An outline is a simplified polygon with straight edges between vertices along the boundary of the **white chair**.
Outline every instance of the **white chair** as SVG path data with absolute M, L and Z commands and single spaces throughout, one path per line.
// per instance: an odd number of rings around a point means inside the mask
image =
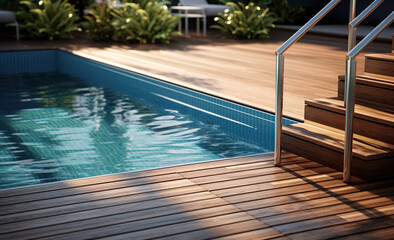
M 0 23 L 7 23 L 14 22 L 16 27 L 16 36 L 18 42 L 20 38 L 19 35 L 19 26 L 17 21 L 16 20 L 14 12 L 2 10 L 0 10 Z
M 205 0 L 179 0 L 182 6 L 197 6 L 203 8 L 204 8 L 206 17 L 207 16 L 217 16 L 219 12 L 220 13 L 223 12 L 227 9 L 230 9 L 230 7 L 226 5 L 212 4 L 207 3 L 207 1 Z
M 92 5 L 94 6 L 98 4 L 102 4 L 104 3 L 109 5 L 107 6 L 114 7 L 120 7 L 124 6 L 120 0 L 95 0 L 94 4 Z

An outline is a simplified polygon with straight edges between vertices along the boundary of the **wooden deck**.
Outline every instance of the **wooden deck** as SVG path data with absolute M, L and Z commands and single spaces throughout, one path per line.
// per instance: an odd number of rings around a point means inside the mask
M 192 38 L 176 37 L 170 45 L 130 45 L 92 42 L 85 39 L 48 42 L 38 41 L 22 41 L 18 44 L 14 41 L 0 41 L 0 50 L 47 48 L 62 48 L 71 51 L 75 54 L 118 66 L 174 83 L 271 112 L 274 112 L 275 84 L 275 51 L 293 32 L 274 30 L 269 40 L 251 41 L 240 41 L 223 39 L 209 31 L 207 40 L 196 36 Z M 284 115 L 303 121 L 304 107 L 304 100 L 337 96 L 337 76 L 345 73 L 345 56 L 347 44 L 347 39 L 312 35 L 307 35 L 285 53 Z M 358 72 L 362 73 L 364 64 L 364 53 L 379 53 L 391 51 L 391 43 L 375 42 L 358 57 Z
M 394 180 L 366 183 L 354 178 L 351 185 L 343 183 L 341 173 L 303 158 L 286 154 L 283 168 L 274 167 L 271 153 L 257 156 L 224 160 L 145 171 L 104 176 L 0 191 L 0 239 L 196 239 L 326 239 L 330 238 L 347 239 L 392 239 L 394 232 Z M 15 42 L 6 40 L 0 40 L 0 50 L 38 49 L 62 47 L 79 55 L 95 59 L 229 99 L 258 108 L 270 111 L 274 110 L 274 51 L 291 33 L 274 31 L 270 40 L 252 42 L 225 40 L 213 37 L 206 39 L 190 39 L 176 38 L 172 45 L 158 46 L 148 45 L 144 46 L 98 43 L 82 40 L 52 42 L 30 41 Z M 285 115 L 303 120 L 304 100 L 334 96 L 337 92 L 337 74 L 344 74 L 346 40 L 312 35 L 305 38 L 286 53 Z M 389 43 L 374 43 L 365 52 L 387 52 L 392 48 Z M 364 60 L 360 55 L 358 67 L 361 73 Z
M 170 239 L 322 239 L 335 238 L 358 239 L 392 239 L 394 232 L 394 180 L 366 183 L 354 178 L 352 186 L 341 181 L 341 173 L 302 158 L 286 154 L 283 168 L 274 167 L 271 154 L 224 160 L 145 171 L 96 177 L 0 191 L 0 239 Z

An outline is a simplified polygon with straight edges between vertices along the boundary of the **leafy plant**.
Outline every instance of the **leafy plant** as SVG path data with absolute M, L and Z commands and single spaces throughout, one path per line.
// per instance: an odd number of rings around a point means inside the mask
M 277 18 L 277 22 L 280 23 L 293 23 L 297 20 L 301 18 L 301 14 L 305 11 L 305 9 L 299 6 L 300 7 L 293 7 L 288 4 L 288 0 L 237 0 L 235 1 L 240 1 L 246 5 L 252 2 L 257 6 L 263 7 L 264 8 L 268 7 L 270 10 L 271 14 Z M 214 0 L 225 4 L 228 2 L 234 2 L 234 0 Z
M 20 24 L 21 30 L 27 32 L 30 37 L 36 38 L 53 40 L 55 39 L 68 37 L 72 31 L 77 31 L 78 29 L 75 23 L 78 19 L 75 8 L 65 0 L 59 0 L 53 3 L 51 0 L 40 0 L 37 5 L 31 0 L 24 0 L 19 3 L 24 6 L 21 11 L 18 11 L 16 15 Z
M 229 37 L 235 38 L 252 39 L 261 39 L 268 38 L 270 29 L 268 28 L 275 27 L 274 22 L 276 19 L 269 13 L 269 9 L 267 8 L 264 9 L 259 6 L 257 6 L 252 2 L 246 5 L 240 2 L 238 3 L 229 2 L 225 4 L 231 6 L 231 9 L 219 14 L 219 16 L 214 19 L 217 23 L 217 25 L 213 25 L 212 27 L 220 30 Z
M 111 40 L 115 30 L 112 24 L 113 22 L 112 8 L 105 3 L 100 3 L 96 7 L 90 8 L 88 13 L 85 17 L 87 20 L 87 22 L 82 23 L 82 26 L 87 29 L 87 31 L 91 37 L 95 40 Z
M 273 14 L 277 19 L 278 23 L 293 23 L 298 19 L 299 19 L 301 15 L 305 10 L 304 8 L 300 7 L 293 7 L 289 6 L 288 1 L 289 0 L 272 0 L 269 4 L 268 6 Z
M 175 28 L 179 21 L 179 17 L 171 16 L 168 10 L 167 6 L 157 1 L 142 0 L 139 4 L 133 3 L 126 3 L 124 7 L 113 9 L 115 33 L 116 38 L 121 41 L 130 42 L 151 43 L 169 43 L 170 35 L 176 33 Z

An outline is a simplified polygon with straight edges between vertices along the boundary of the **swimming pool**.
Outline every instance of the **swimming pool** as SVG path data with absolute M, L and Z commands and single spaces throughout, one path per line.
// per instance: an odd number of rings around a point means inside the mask
M 60 50 L 44 50 L 40 51 L 8 52 L 0 53 L 0 188 L 7 188 L 129 171 L 139 170 L 225 158 L 242 156 L 273 151 L 273 142 L 274 116 L 270 114 L 138 74 L 87 59 Z M 284 118 L 284 124 L 289 124 L 294 122 Z

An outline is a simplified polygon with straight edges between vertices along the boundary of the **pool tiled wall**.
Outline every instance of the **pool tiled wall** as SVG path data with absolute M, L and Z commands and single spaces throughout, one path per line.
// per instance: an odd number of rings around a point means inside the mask
M 49 72 L 53 72 L 57 71 L 58 62 L 57 60 L 57 56 L 60 51 L 54 50 L 42 50 L 40 51 L 12 51 L 0 52 L 0 74 L 32 73 Z
M 11 74 L 29 72 L 37 73 L 57 71 L 80 78 L 88 82 L 130 95 L 133 98 L 137 98 L 152 104 L 157 105 L 164 109 L 174 109 L 185 114 L 190 115 L 199 120 L 217 126 L 222 130 L 236 138 L 262 147 L 270 150 L 274 150 L 274 115 L 261 111 L 188 89 L 145 76 L 77 56 L 66 52 L 55 50 L 46 50 L 44 51 L 10 52 L 0 52 L 0 74 Z M 295 122 L 285 118 L 282 122 L 287 125 Z

